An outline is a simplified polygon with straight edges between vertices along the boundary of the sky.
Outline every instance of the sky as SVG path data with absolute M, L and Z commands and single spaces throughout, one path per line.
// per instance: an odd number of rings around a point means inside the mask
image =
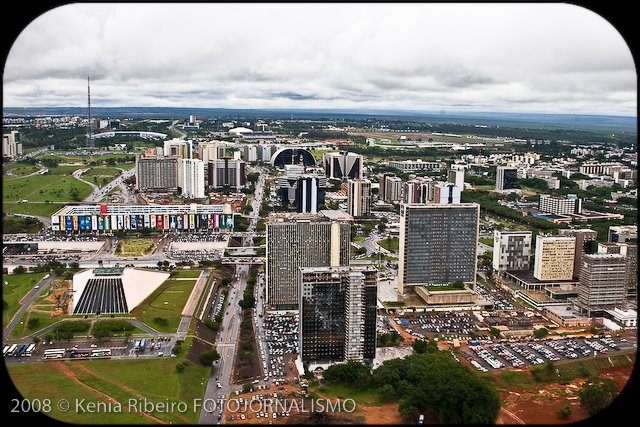
M 243 108 L 331 108 L 436 111 L 482 111 L 620 115 L 635 116 L 637 108 L 637 77 L 632 56 L 622 36 L 602 16 L 576 5 L 560 4 L 146 4 L 69 4 L 47 12 L 32 21 L 16 39 L 7 57 L 3 75 L 3 102 L 6 107 L 86 106 L 86 76 L 91 76 L 92 106 Z

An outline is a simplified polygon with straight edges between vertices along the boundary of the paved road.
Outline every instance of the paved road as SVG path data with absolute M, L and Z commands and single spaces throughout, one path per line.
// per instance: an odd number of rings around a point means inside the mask
M 74 177 L 92 186 L 93 192 L 83 201 L 89 203 L 96 203 L 106 196 L 110 191 L 116 187 L 120 188 L 125 198 L 126 203 L 135 203 L 135 196 L 131 195 L 123 181 L 135 174 L 135 167 L 125 171 L 105 186 L 100 188 L 91 183 L 80 178 L 75 173 L 79 171 L 74 172 Z
M 3 341 L 7 338 L 18 323 L 29 306 L 34 302 L 36 298 L 44 292 L 57 276 L 52 271 L 47 279 L 43 279 L 34 286 L 21 300 L 22 304 L 20 308 L 16 313 L 3 332 Z
M 177 330 L 177 339 L 184 339 L 187 333 L 198 303 L 207 282 L 208 278 L 211 273 L 210 269 L 202 271 L 192 291 L 188 300 L 183 309 L 180 323 Z

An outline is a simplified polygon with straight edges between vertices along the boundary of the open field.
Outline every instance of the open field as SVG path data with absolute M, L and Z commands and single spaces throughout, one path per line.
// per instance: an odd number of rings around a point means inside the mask
M 71 404 L 71 409 L 65 412 L 60 412 L 56 405 L 52 404 L 52 411 L 49 415 L 55 419 L 67 422 L 91 424 L 144 423 L 197 423 L 199 411 L 194 411 L 193 399 L 201 398 L 204 391 L 204 381 L 208 375 L 208 368 L 191 363 L 187 365 L 182 373 L 177 373 L 175 366 L 182 358 L 164 358 L 166 359 L 106 360 L 94 360 L 86 362 L 52 362 L 26 365 L 10 364 L 7 368 L 15 386 L 26 399 L 51 399 L 52 403 L 66 398 Z M 129 398 L 138 401 L 145 398 L 152 402 L 184 403 L 188 406 L 185 412 L 178 411 L 150 412 L 144 416 L 133 407 L 129 407 Z M 86 399 L 85 402 L 111 402 L 113 408 L 118 401 L 122 406 L 122 410 L 103 412 L 99 414 L 83 413 L 75 410 L 76 399 Z
M 399 238 L 395 237 L 392 238 L 384 239 L 377 242 L 379 246 L 380 246 L 391 252 L 398 252 L 399 248 Z
M 20 179 L 8 180 L 3 180 L 3 202 L 8 201 L 18 201 L 24 199 L 37 202 L 54 201 L 81 201 L 91 193 L 91 187 L 88 185 L 77 180 L 71 176 L 43 175 L 38 175 Z
M 119 242 L 120 248 L 120 252 L 117 252 L 116 255 L 125 257 L 132 256 L 143 256 L 149 254 L 154 248 L 156 243 L 155 239 L 137 238 L 133 238 L 131 239 L 124 239 Z
M 196 282 L 195 278 L 194 280 L 169 280 L 164 283 L 151 295 L 142 303 L 132 311 L 132 314 L 141 321 L 162 332 L 175 332 L 179 324 L 183 308 Z M 166 319 L 166 324 L 159 323 L 153 318 L 162 318 Z
M 3 280 L 2 293 L 2 299 L 7 305 L 2 313 L 3 325 L 7 325 L 10 320 L 20 307 L 19 301 L 26 295 L 29 290 L 39 282 L 46 273 L 23 273 L 25 274 L 4 275 L 2 279 Z
M 196 279 L 200 276 L 201 270 L 175 270 L 171 272 L 171 278 L 196 278 Z
M 3 167 L 3 171 L 4 179 L 14 179 L 18 177 L 24 176 L 38 171 L 40 168 L 39 166 L 26 163 L 14 163 L 8 166 Z
M 50 216 L 57 211 L 61 209 L 65 205 L 61 204 L 41 203 L 18 203 L 4 202 L 3 205 L 3 211 L 9 213 L 16 213 L 32 215 L 45 216 Z

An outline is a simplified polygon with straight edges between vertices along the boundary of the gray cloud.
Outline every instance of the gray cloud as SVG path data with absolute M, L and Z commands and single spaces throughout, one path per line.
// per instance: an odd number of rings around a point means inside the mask
M 39 17 L 18 36 L 5 65 L 3 80 L 4 106 L 82 106 L 86 101 L 86 75 L 92 75 L 92 104 L 99 106 L 166 106 L 240 108 L 282 107 L 299 108 L 387 108 L 431 110 L 448 109 L 636 115 L 637 79 L 633 59 L 621 36 L 604 19 L 580 7 L 564 4 L 346 4 L 71 4 L 53 10 Z

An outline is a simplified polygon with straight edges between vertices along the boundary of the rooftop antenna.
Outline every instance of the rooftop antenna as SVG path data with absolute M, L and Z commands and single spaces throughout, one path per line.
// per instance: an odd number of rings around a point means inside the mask
M 88 132 L 87 147 L 93 147 L 92 133 L 91 114 L 90 90 L 90 78 L 89 75 L 87 79 L 88 83 L 88 123 L 87 128 L 88 126 Z

